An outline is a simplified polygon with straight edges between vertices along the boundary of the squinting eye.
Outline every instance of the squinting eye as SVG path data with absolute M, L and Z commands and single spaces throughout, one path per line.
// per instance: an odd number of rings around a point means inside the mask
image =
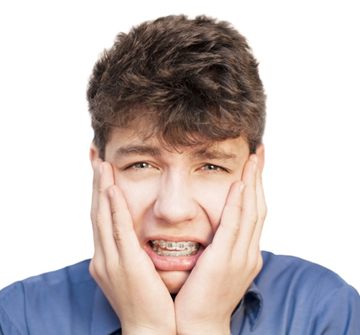
M 137 162 L 139 163 L 135 163 L 128 167 L 130 168 L 139 169 L 144 169 L 153 167 L 149 164 L 145 162 Z
M 205 164 L 202 168 L 203 170 L 208 171 L 226 171 L 226 169 L 217 165 L 211 164 Z

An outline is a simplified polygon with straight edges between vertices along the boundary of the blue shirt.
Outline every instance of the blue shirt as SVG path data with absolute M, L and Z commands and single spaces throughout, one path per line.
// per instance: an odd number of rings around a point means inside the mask
M 293 257 L 276 255 L 263 251 L 264 267 L 233 314 L 231 321 L 231 334 L 252 335 L 355 335 L 360 335 L 360 298 L 358 293 L 333 272 L 318 265 Z M 100 289 L 88 272 L 89 260 L 59 270 L 44 274 L 15 283 L 0 291 L 0 335 L 34 334 L 39 335 L 99 335 L 120 334 L 120 322 Z

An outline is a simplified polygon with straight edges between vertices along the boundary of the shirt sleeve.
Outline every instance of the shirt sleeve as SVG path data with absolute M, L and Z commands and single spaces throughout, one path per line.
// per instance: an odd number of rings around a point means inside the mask
M 345 285 L 340 288 L 328 293 L 328 294 L 324 300 L 318 304 L 316 314 L 315 312 L 314 329 L 310 334 L 333 335 L 356 335 L 360 334 L 360 297 L 357 291 L 352 287 L 348 285 Z

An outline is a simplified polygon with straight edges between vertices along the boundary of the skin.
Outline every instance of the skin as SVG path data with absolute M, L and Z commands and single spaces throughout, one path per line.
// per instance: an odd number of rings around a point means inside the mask
M 263 224 L 266 214 L 266 208 L 261 180 L 264 158 L 263 146 L 259 146 L 255 154 L 250 155 L 248 145 L 243 138 L 230 139 L 205 146 L 194 146 L 177 150 L 168 150 L 155 138 L 141 139 L 133 129 L 113 129 L 105 151 L 105 161 L 100 160 L 97 148 L 92 146 L 90 155 L 94 172 L 92 209 L 91 214 L 93 224 L 95 251 L 90 266 L 90 272 L 103 291 L 121 321 L 123 334 L 230 334 L 230 322 L 231 314 L 262 267 L 262 261 L 259 244 Z M 196 259 L 187 256 L 172 261 L 175 257 L 167 257 L 160 265 L 149 250 L 149 239 L 163 239 L 173 241 L 196 241 L 201 243 L 201 251 Z M 172 299 L 170 293 L 176 293 L 176 299 Z

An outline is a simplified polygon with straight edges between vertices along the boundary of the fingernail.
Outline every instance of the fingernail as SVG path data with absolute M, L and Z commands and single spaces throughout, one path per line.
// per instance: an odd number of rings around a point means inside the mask
M 255 172 L 257 168 L 258 159 L 256 155 L 252 155 L 250 158 L 250 159 L 252 163 L 252 168 Z
M 257 164 L 258 160 L 257 156 L 255 155 L 251 155 L 250 159 L 253 163 Z

